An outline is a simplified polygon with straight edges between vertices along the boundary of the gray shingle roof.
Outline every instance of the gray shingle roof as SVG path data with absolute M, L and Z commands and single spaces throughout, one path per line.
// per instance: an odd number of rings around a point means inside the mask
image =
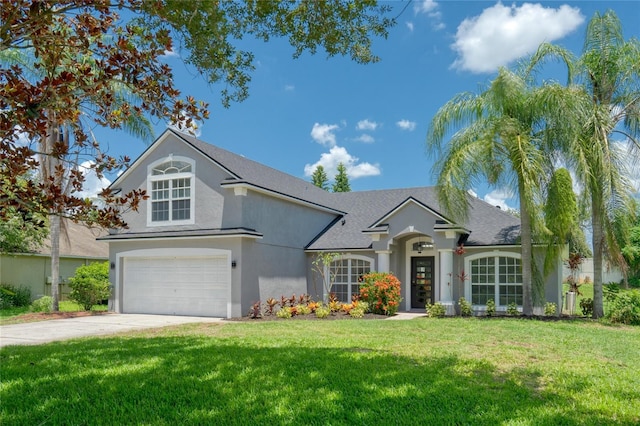
M 446 217 L 440 208 L 435 187 L 410 188 L 342 193 L 331 194 L 338 200 L 338 205 L 341 210 L 348 212 L 344 217 L 344 224 L 341 219 L 335 223 L 309 245 L 307 249 L 316 250 L 363 249 L 371 247 L 371 240 L 370 236 L 362 232 L 375 224 L 382 218 L 410 198 L 427 206 L 442 216 Z M 519 219 L 477 198 L 470 197 L 471 208 L 469 222 L 461 226 L 472 232 L 465 245 L 489 245 L 514 244 L 519 233 Z
M 447 217 L 440 208 L 435 187 L 424 187 L 339 193 L 331 193 L 315 186 L 310 182 L 290 175 L 202 141 L 189 135 L 167 130 L 209 158 L 235 177 L 228 182 L 246 184 L 335 211 L 336 219 L 314 240 L 310 242 L 307 248 L 311 250 L 366 249 L 371 246 L 371 237 L 363 232 L 381 224 L 377 222 L 410 198 L 426 206 L 443 217 Z M 519 219 L 475 197 L 470 197 L 470 220 L 462 226 L 472 232 L 465 245 L 491 245 L 514 244 L 519 233 Z
M 290 175 L 218 147 L 209 144 L 189 135 L 173 132 L 180 138 L 219 164 L 237 177 L 237 182 L 245 182 L 276 193 L 285 195 L 314 204 L 336 210 L 336 203 L 333 195 L 317 187 L 310 182 Z

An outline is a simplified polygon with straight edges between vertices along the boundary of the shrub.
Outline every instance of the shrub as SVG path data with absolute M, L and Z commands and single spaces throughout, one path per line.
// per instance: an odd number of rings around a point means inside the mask
M 329 307 L 320 305 L 316 308 L 315 313 L 317 318 L 324 318 L 328 317 L 331 311 Z
M 401 300 L 400 293 L 401 282 L 392 274 L 388 273 L 371 272 L 361 277 L 360 294 L 361 300 L 367 302 L 372 312 L 377 314 L 394 315 L 397 311 Z
M 281 309 L 276 312 L 276 316 L 279 318 L 291 318 L 292 316 L 291 307 L 282 307 Z
M 591 316 L 593 313 L 593 300 L 590 298 L 585 298 L 580 301 L 580 307 L 584 316 Z
M 108 262 L 100 262 L 82 266 L 77 268 L 74 277 L 69 279 L 71 291 L 69 297 L 83 307 L 84 310 L 89 311 L 93 306 L 106 299 L 110 296 L 109 267 Z
M 551 302 L 547 302 L 544 307 L 544 315 L 547 316 L 552 316 L 556 314 L 557 310 L 557 306 L 555 303 Z
M 439 317 L 444 317 L 446 313 L 446 308 L 442 303 L 438 302 L 434 303 L 436 304 L 428 304 L 426 307 L 427 316 L 434 318 L 436 317 L 441 318 Z
M 621 292 L 615 300 L 610 305 L 606 316 L 612 323 L 620 323 L 630 325 L 640 325 L 640 290 L 631 290 L 629 291 Z
M 486 315 L 490 317 L 496 314 L 496 307 L 495 302 L 493 299 L 489 299 L 486 304 Z
M 262 314 L 261 303 L 262 302 L 258 301 L 252 305 L 249 311 L 249 312 L 248 316 L 253 319 L 257 319 L 262 318 Z
M 360 300 L 358 300 L 357 303 L 356 307 L 363 310 L 364 314 L 365 313 L 369 312 L 370 307 L 368 302 Z
M 636 276 L 628 279 L 628 285 L 631 287 L 636 288 L 640 288 L 640 276 Z
M 273 315 L 274 313 L 275 306 L 279 303 L 278 302 L 276 299 L 272 298 L 268 298 L 266 301 L 265 306 L 266 304 L 266 315 Z
M 517 304 L 514 302 L 512 302 L 508 304 L 506 313 L 511 316 L 517 316 L 521 313 L 518 310 Z
M 614 282 L 610 282 L 612 283 L 604 284 L 603 287 L 603 291 L 604 299 L 610 302 L 614 300 L 617 296 L 620 291 L 620 285 Z
M 473 312 L 472 308 L 472 304 L 463 297 L 460 297 L 459 301 L 460 311 L 460 315 L 463 316 L 471 316 Z
M 300 304 L 296 306 L 298 315 L 306 315 L 310 314 L 312 310 L 311 309 L 308 305 L 304 304 Z
M 8 284 L 0 284 L 0 309 L 5 309 L 15 307 L 29 306 L 31 302 L 31 292 L 30 288 L 22 286 L 18 287 Z
M 43 312 L 47 313 L 51 312 L 53 304 L 53 298 L 49 296 L 44 296 L 40 298 L 33 301 L 31 307 L 34 312 Z
M 365 312 L 363 308 L 359 306 L 353 308 L 349 311 L 349 315 L 354 318 L 363 318 L 365 313 Z

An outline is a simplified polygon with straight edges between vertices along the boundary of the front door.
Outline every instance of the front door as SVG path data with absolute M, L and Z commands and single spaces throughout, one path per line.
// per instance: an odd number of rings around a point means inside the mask
M 411 257 L 411 308 L 423 309 L 428 304 L 432 304 L 434 297 L 434 256 L 428 257 Z

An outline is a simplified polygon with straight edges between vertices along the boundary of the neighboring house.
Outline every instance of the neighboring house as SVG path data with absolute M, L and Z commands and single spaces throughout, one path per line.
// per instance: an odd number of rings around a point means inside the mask
M 498 309 L 505 309 L 510 302 L 523 303 L 518 242 L 519 219 L 476 198 L 470 197 L 470 218 L 467 224 L 452 223 L 440 209 L 435 188 L 414 188 L 344 193 L 329 193 L 304 180 L 286 174 L 183 134 L 167 129 L 112 185 L 111 189 L 125 193 L 138 188 L 146 189 L 149 198 L 140 205 L 139 211 L 123 214 L 129 229 L 115 230 L 99 240 L 108 242 L 114 291 L 110 308 L 118 312 L 232 317 L 245 315 L 255 301 L 307 293 L 319 299 L 327 296 L 319 276 L 313 272 L 312 262 L 319 252 L 335 252 L 341 255 L 330 267 L 336 278 L 332 290 L 341 300 L 348 301 L 358 290 L 358 278 L 364 273 L 375 270 L 392 272 L 403 282 L 401 310 L 424 309 L 426 303 L 441 301 L 453 314 L 454 301 L 463 296 L 472 301 L 476 310 L 483 310 L 488 299 L 495 299 Z M 561 305 L 560 272 L 559 268 L 547 281 L 544 298 Z M 464 244 L 464 254 L 455 252 Z M 470 279 L 459 279 L 465 272 Z
M 0 283 L 13 285 L 17 287 L 23 286 L 31 289 L 32 300 L 45 295 L 51 295 L 51 272 L 50 241 L 48 237 L 39 248 L 31 253 L 12 253 L 0 255 Z M 96 241 L 96 238 L 106 233 L 100 230 L 91 228 L 65 220 L 65 225 L 68 231 L 67 236 L 61 234 L 60 243 L 60 291 L 61 299 L 64 300 L 70 291 L 67 284 L 68 278 L 75 275 L 75 270 L 80 266 L 99 261 L 108 261 L 108 247 L 103 243 Z

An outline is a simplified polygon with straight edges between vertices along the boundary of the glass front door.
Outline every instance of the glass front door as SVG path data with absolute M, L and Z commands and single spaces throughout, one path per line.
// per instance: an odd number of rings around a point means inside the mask
M 434 257 L 411 257 L 411 309 L 423 309 L 428 304 L 432 304 L 434 297 Z

